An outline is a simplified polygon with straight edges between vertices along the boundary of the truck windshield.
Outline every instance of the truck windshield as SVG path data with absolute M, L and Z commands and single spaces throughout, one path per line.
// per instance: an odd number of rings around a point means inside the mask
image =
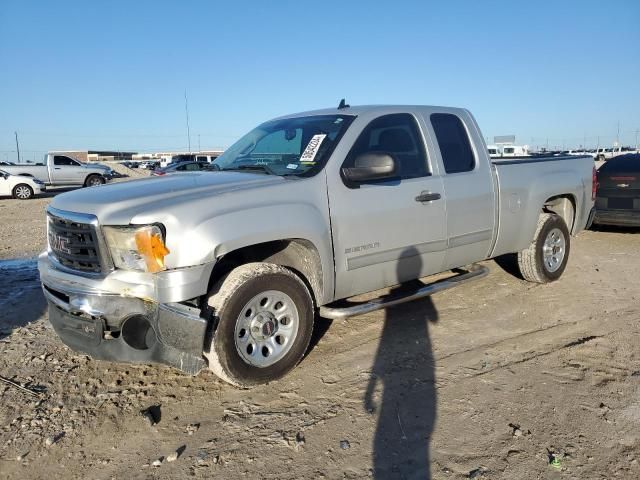
M 264 123 L 248 133 L 216 159 L 214 163 L 222 170 L 235 170 L 280 175 L 311 176 L 321 170 L 346 130 L 355 117 L 350 115 L 319 115 L 313 116 L 281 119 Z

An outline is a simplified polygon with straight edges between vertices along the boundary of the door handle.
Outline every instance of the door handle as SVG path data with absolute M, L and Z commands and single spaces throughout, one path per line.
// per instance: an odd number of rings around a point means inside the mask
M 441 194 L 439 193 L 434 193 L 426 191 L 425 192 L 421 192 L 421 194 L 415 197 L 415 201 L 423 203 L 441 199 Z
M 61 167 L 54 167 L 55 170 L 57 170 L 61 169 Z

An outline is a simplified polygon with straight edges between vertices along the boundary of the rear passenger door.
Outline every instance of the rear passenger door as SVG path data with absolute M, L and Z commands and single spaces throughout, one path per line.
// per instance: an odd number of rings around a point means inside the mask
M 493 178 L 490 162 L 477 128 L 470 116 L 443 112 L 434 112 L 426 119 L 431 126 L 438 146 L 445 195 L 447 200 L 446 231 L 448 246 L 444 264 L 446 270 L 478 261 L 487 257 L 492 243 L 495 220 L 495 204 Z

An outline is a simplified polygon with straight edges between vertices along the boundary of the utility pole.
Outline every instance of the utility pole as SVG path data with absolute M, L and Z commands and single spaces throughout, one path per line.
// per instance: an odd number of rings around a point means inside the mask
M 640 132 L 640 130 L 638 129 L 636 129 L 635 134 L 635 146 L 636 152 L 638 149 L 638 136 Z
M 16 144 L 17 151 L 18 163 L 22 163 L 20 161 L 20 154 L 18 138 L 17 131 L 14 131 L 15 136 Z
M 620 146 L 620 123 L 618 120 L 617 127 L 617 133 L 616 142 L 616 146 Z
M 198 134 L 198 150 L 199 152 L 203 151 L 201 149 L 200 138 L 200 134 Z
M 188 140 L 188 149 L 189 153 L 191 153 L 190 134 L 189 120 L 188 105 L 188 101 L 187 99 L 186 88 L 184 92 L 185 104 L 186 121 Z

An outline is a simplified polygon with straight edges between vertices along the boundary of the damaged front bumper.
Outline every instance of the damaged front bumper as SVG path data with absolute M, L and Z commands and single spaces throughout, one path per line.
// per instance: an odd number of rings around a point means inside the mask
M 142 363 L 162 363 L 179 369 L 190 374 L 197 374 L 204 366 L 203 350 L 207 327 L 207 320 L 201 317 L 200 310 L 177 302 L 201 295 L 200 289 L 189 284 L 188 279 L 196 280 L 210 273 L 210 269 L 206 266 L 199 270 L 179 275 L 159 277 L 153 282 L 129 283 L 136 278 L 129 272 L 118 278 L 89 279 L 56 269 L 45 252 L 39 259 L 39 267 L 43 290 L 49 306 L 49 320 L 64 343 L 74 350 L 86 353 L 97 359 L 121 362 Z M 182 295 L 192 295 L 172 301 L 176 290 L 182 290 Z M 142 297 L 126 295 L 133 291 L 140 293 Z

